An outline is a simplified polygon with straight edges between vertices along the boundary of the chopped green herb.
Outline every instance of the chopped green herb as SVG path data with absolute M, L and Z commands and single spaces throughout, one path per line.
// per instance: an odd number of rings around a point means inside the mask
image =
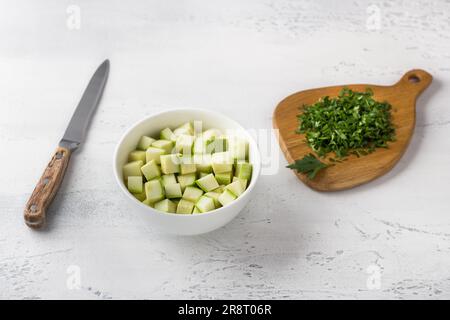
M 395 141 L 395 130 L 391 120 L 391 105 L 387 102 L 379 102 L 373 99 L 373 93 L 369 88 L 364 92 L 355 92 L 345 87 L 336 98 L 324 97 L 314 104 L 303 106 L 304 112 L 298 115 L 299 123 L 298 133 L 304 133 L 308 144 L 321 158 L 333 151 L 337 158 L 343 158 L 351 154 L 358 156 L 365 155 L 380 147 L 386 148 L 389 141 Z
M 294 169 L 301 173 L 307 174 L 307 177 L 311 180 L 315 178 L 316 174 L 321 170 L 329 166 L 329 165 L 323 163 L 319 160 L 312 154 L 310 153 L 302 158 L 301 160 L 297 160 L 293 163 L 287 166 L 287 168 Z

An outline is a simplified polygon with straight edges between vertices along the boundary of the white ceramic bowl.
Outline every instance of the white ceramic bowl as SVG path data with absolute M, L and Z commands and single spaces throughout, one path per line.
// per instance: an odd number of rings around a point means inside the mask
M 261 162 L 257 144 L 253 138 L 243 127 L 233 120 L 223 115 L 212 111 L 199 109 L 174 109 L 152 115 L 140 121 L 127 130 L 119 142 L 114 155 L 114 173 L 120 188 L 125 196 L 139 214 L 152 225 L 165 232 L 181 235 L 194 235 L 209 232 L 223 226 L 233 219 L 244 207 L 249 201 L 259 177 Z M 242 137 L 249 141 L 249 161 L 253 166 L 251 182 L 243 194 L 233 202 L 225 206 L 207 213 L 186 215 L 160 212 L 138 201 L 127 189 L 122 178 L 122 166 L 126 163 L 129 152 L 135 149 L 139 138 L 144 135 L 158 137 L 161 130 L 167 127 L 174 128 L 188 121 L 199 120 L 203 122 L 203 130 L 211 128 L 217 128 L 224 131 L 229 130 L 236 132 Z M 135 212 L 128 213 L 133 215 Z

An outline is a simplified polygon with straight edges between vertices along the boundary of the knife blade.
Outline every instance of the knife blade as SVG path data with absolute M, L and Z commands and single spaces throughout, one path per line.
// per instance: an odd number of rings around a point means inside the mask
M 104 89 L 109 72 L 109 67 L 110 65 L 109 60 L 105 60 L 97 69 L 90 81 L 70 121 L 62 139 L 59 144 L 59 146 L 71 149 L 72 151 L 76 149 L 84 139 L 90 120 L 99 103 L 101 97 Z
M 110 64 L 109 60 L 105 60 L 96 70 L 84 92 L 80 101 L 56 150 L 31 195 L 25 207 L 24 214 L 25 223 L 32 228 L 39 228 L 44 225 L 46 218 L 46 212 L 61 184 L 70 159 L 71 153 L 77 149 L 84 140 L 91 119 L 100 101 L 108 77 Z

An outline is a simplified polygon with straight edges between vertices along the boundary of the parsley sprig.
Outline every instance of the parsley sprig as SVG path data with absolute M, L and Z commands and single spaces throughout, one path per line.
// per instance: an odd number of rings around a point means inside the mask
M 287 168 L 294 169 L 301 173 L 307 174 L 308 178 L 312 180 L 313 179 L 314 179 L 317 173 L 321 170 L 329 166 L 329 165 L 326 164 L 317 159 L 314 155 L 310 153 L 302 158 L 287 166 Z

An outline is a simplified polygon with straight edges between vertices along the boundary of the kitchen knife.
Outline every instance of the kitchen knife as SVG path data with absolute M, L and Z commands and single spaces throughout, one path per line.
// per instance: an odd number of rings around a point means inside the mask
M 24 212 L 24 218 L 26 223 L 29 227 L 36 228 L 42 227 L 45 222 L 47 208 L 49 207 L 61 184 L 72 152 L 76 150 L 83 141 L 90 121 L 99 103 L 106 83 L 109 72 L 109 60 L 105 60 L 98 68 L 92 77 L 71 119 L 63 137 L 51 160 L 48 164 L 26 205 Z

